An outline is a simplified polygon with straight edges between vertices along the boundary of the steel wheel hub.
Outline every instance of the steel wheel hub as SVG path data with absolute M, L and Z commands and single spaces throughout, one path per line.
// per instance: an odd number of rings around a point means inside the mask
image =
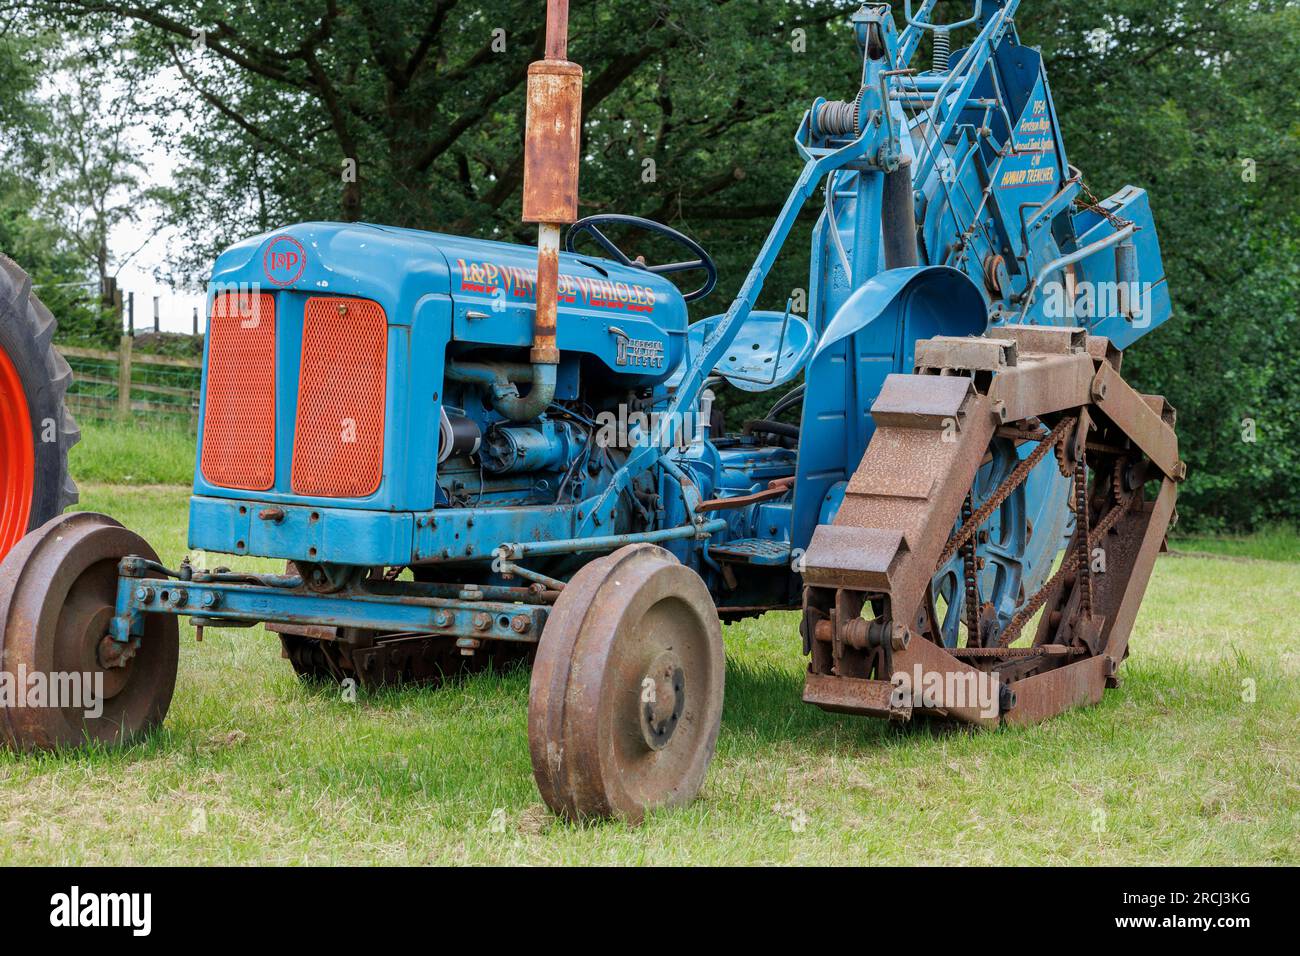
M 662 750 L 670 741 L 681 717 L 685 704 L 685 675 L 677 656 L 670 651 L 659 656 L 641 681 L 642 692 L 641 727 L 643 737 L 647 745 L 653 750 Z

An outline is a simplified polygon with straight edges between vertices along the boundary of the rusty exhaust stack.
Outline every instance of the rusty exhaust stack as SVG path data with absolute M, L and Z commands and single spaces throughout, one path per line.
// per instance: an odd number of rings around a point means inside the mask
M 561 226 L 577 219 L 578 171 L 581 125 L 582 67 L 567 60 L 568 0 L 548 0 L 545 59 L 530 64 L 528 75 L 522 222 L 538 223 L 538 257 L 536 287 L 536 304 L 530 360 L 534 367 L 533 384 L 524 401 L 533 417 L 545 409 L 553 397 L 559 353 L 556 344 L 558 261 Z

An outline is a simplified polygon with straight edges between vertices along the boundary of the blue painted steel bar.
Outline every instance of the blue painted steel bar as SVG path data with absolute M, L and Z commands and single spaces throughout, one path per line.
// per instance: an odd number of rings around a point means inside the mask
M 164 578 L 120 578 L 118 583 L 117 615 L 113 623 L 113 633 L 120 641 L 139 631 L 138 622 L 142 613 L 164 613 L 191 617 L 195 624 L 207 626 L 239 626 L 250 621 L 362 628 L 391 633 L 430 633 L 535 643 L 550 610 L 546 605 L 472 600 L 457 600 L 348 591 L 332 594 L 264 587 L 243 583 L 208 583 L 180 582 Z
M 496 558 L 493 562 L 493 570 L 508 578 L 513 574 L 556 591 L 563 590 L 566 586 L 565 582 L 523 567 L 502 558 Z
M 682 487 L 683 503 L 689 517 L 694 518 L 696 506 L 700 499 L 697 489 L 693 480 L 671 456 L 665 455 L 660 457 L 659 464 L 671 475 L 675 478 Z
M 643 543 L 658 543 L 666 541 L 696 537 L 704 537 L 723 530 L 729 526 L 725 519 L 714 519 L 693 525 L 645 532 L 538 542 L 521 542 L 502 544 L 496 553 L 507 560 L 531 556 L 552 555 L 591 551 L 611 551 L 628 544 Z
M 1133 234 L 1137 228 L 1133 223 L 1129 223 L 1116 231 L 1070 253 L 1058 257 L 1042 266 L 1024 293 L 1024 302 L 1020 313 L 1022 317 L 1026 314 L 1036 291 L 1042 280 L 1051 272 L 1066 265 L 1080 261 L 1105 248 L 1120 242 Z
M 983 0 L 975 0 L 972 15 L 968 18 L 956 22 L 937 24 L 918 19 L 918 15 L 927 8 L 923 7 L 915 16 L 911 9 L 911 0 L 904 0 L 904 19 L 908 27 L 914 27 L 931 30 L 937 32 L 954 30 L 972 24 L 980 17 Z
M 1081 189 L 1082 178 L 1078 171 L 1071 167 L 1072 174 L 1055 194 L 1040 205 L 1034 207 L 1034 214 L 1022 222 L 1022 238 L 1027 248 L 1030 243 L 1030 237 L 1036 231 L 1047 226 L 1056 216 L 1069 207 Z M 1027 207 L 1022 205 L 1021 214 Z

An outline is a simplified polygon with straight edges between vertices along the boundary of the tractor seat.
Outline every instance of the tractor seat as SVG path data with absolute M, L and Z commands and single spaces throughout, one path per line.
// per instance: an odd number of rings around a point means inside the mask
M 752 392 L 761 392 L 786 383 L 799 374 L 811 353 L 815 342 L 811 327 L 803 317 L 793 313 L 755 310 L 751 312 L 728 348 L 712 371 L 739 389 Z M 687 356 L 666 384 L 674 387 L 680 384 L 688 364 L 700 354 L 704 341 L 723 316 L 715 315 L 698 321 L 689 327 Z

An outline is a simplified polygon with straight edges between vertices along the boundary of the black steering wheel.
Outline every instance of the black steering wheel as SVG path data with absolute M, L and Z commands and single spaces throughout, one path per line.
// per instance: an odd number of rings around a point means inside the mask
M 717 284 L 717 269 L 713 260 L 699 244 L 682 233 L 666 225 L 641 217 L 619 214 L 587 216 L 571 225 L 566 236 L 565 251 L 575 253 L 575 240 L 583 233 L 589 234 L 603 250 L 623 266 L 640 269 L 657 274 L 663 274 L 703 270 L 706 274 L 705 283 L 699 288 L 684 295 L 685 301 L 690 302 L 708 295 Z M 603 225 L 629 225 L 662 236 L 687 249 L 696 258 L 658 265 L 648 265 L 640 258 L 631 259 L 597 227 Z

